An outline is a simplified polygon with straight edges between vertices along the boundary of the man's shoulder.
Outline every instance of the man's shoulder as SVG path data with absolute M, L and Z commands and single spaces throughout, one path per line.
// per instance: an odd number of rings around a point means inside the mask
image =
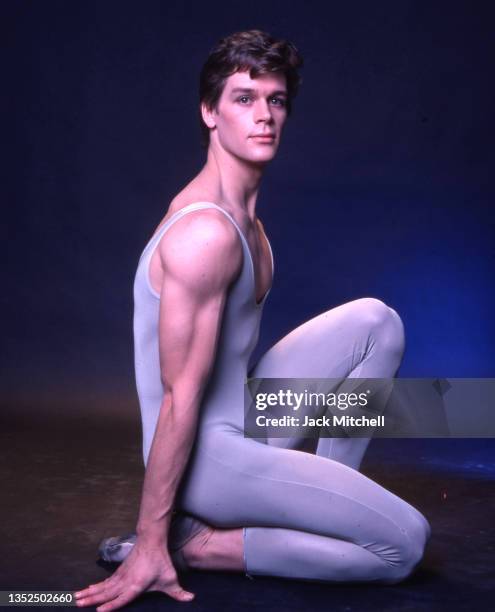
M 169 233 L 170 230 L 174 229 L 173 234 L 178 234 L 181 232 L 174 230 L 190 231 L 199 230 L 209 231 L 220 236 L 235 238 L 237 234 L 234 224 L 232 222 L 222 210 L 219 205 L 207 200 L 191 197 L 172 200 L 166 214 L 165 220 L 170 219 L 182 210 L 191 207 L 191 210 L 185 211 L 180 223 L 174 221 L 165 235 Z M 192 207 L 196 204 L 212 205 L 196 208 Z
M 192 287 L 197 284 L 199 293 L 203 295 L 224 285 L 228 286 L 237 275 L 242 263 L 242 247 L 236 230 L 222 212 L 216 209 L 200 209 L 187 214 L 172 224 L 160 241 L 158 247 L 160 261 L 163 270 L 167 272 L 184 284 Z
M 192 209 L 172 223 L 160 240 L 158 247 L 162 260 L 172 257 L 175 252 L 187 250 L 189 258 L 203 258 L 212 255 L 215 259 L 236 257 L 242 250 L 237 230 L 233 224 L 222 211 L 215 207 Z M 200 201 L 179 201 L 174 208 L 170 208 L 167 217 L 171 217 L 184 208 Z

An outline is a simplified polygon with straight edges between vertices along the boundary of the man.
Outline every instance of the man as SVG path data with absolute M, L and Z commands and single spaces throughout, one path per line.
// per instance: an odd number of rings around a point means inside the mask
M 211 209 L 189 214 L 182 223 L 174 225 L 161 240 L 150 262 L 149 275 L 151 286 L 161 298 L 160 353 L 165 393 L 144 484 L 137 540 L 132 553 L 111 579 L 84 591 L 80 603 L 93 605 L 95 595 L 106 592 L 109 600 L 117 594 L 121 584 L 123 589 L 111 605 L 124 605 L 141 590 L 162 590 L 178 600 L 188 600 L 192 595 L 181 589 L 167 550 L 167 536 L 175 493 L 193 444 L 200 401 L 214 361 L 215 345 L 229 288 L 238 276 L 242 263 L 242 247 L 235 229 L 222 213 Z M 164 219 L 156 231 L 172 216 L 190 202 L 203 201 L 220 202 L 236 221 L 248 240 L 256 272 L 255 295 L 258 304 L 268 292 L 272 281 L 269 248 L 255 210 L 260 183 L 265 166 L 276 154 L 288 112 L 288 93 L 285 73 L 279 71 L 251 78 L 247 70 L 227 77 L 216 108 L 208 107 L 206 99 L 212 88 L 203 96 L 200 111 L 210 139 L 206 164 L 198 175 L 174 198 Z M 222 543 L 242 571 L 242 530 L 218 530 L 214 538 L 209 528 L 210 547 L 221 555 Z M 190 557 L 195 556 L 194 539 L 189 541 Z M 126 593 L 124 586 L 127 580 L 130 584 Z M 132 581 L 141 579 L 138 587 Z
M 143 453 L 147 464 L 136 538 L 130 540 L 125 560 L 112 577 L 77 594 L 78 606 L 100 604 L 99 611 L 115 610 L 145 591 L 159 590 L 182 602 L 194 596 L 180 587 L 174 565 L 275 575 L 309 579 L 398 581 L 410 573 L 421 558 L 429 527 L 419 512 L 357 471 L 368 439 L 320 441 L 315 455 L 297 452 L 299 440 L 278 440 L 263 444 L 243 436 L 243 390 L 248 360 L 257 342 L 262 309 L 272 284 L 273 264 L 270 245 L 255 212 L 263 170 L 276 153 L 299 81 L 297 70 L 302 62 L 294 46 L 256 30 L 233 34 L 218 43 L 202 70 L 200 90 L 200 113 L 208 143 L 207 162 L 201 171 L 176 197 L 140 259 L 134 288 L 136 377 L 143 420 Z M 393 376 L 401 361 L 404 344 L 402 324 L 397 313 L 378 300 L 364 298 L 325 312 L 292 331 L 264 355 L 253 372 L 258 377 Z M 170 526 L 174 504 L 189 515 L 179 514 L 175 524 Z M 373 524 L 371 509 L 379 506 L 383 519 Z M 328 506 L 330 497 L 339 501 Z

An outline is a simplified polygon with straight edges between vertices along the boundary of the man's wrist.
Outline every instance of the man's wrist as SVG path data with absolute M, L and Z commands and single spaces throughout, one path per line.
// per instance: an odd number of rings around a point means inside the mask
M 171 517 L 167 516 L 162 519 L 154 521 L 139 521 L 136 528 L 136 532 L 138 537 L 143 540 L 167 540 L 168 532 Z

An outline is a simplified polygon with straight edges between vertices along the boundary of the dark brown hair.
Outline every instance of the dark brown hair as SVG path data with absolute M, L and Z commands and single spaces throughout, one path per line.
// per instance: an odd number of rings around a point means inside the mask
M 234 33 L 220 40 L 211 51 L 200 73 L 199 93 L 200 105 L 204 102 L 209 110 L 216 110 L 226 81 L 228 77 L 238 71 L 249 71 L 250 78 L 254 79 L 263 74 L 277 71 L 281 71 L 285 74 L 287 87 L 287 112 L 290 116 L 292 99 L 295 97 L 302 80 L 297 70 L 303 66 L 303 59 L 295 46 L 286 40 L 273 38 L 269 33 L 254 29 Z M 204 123 L 199 107 L 199 118 L 202 135 L 202 146 L 207 147 L 209 143 L 209 127 Z

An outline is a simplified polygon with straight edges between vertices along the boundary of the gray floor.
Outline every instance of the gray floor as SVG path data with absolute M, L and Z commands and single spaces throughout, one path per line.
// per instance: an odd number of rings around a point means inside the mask
M 130 609 L 211 610 L 364 610 L 456 610 L 495 609 L 495 440 L 374 440 L 363 463 L 363 472 L 419 508 L 431 522 L 433 534 L 421 567 L 409 580 L 395 586 L 329 585 L 260 577 L 250 580 L 242 575 L 212 572 L 189 572 L 183 576 L 183 585 L 196 593 L 196 600 L 189 604 L 178 604 L 160 594 L 148 594 L 131 605 Z M 0 590 L 76 590 L 108 576 L 114 567 L 96 561 L 96 547 L 102 537 L 132 531 L 136 520 L 143 473 L 141 461 L 139 422 L 135 419 L 97 418 L 94 411 L 85 417 L 59 413 L 56 418 L 43 412 L 16 412 L 12 406 L 4 414 L 1 432 L 2 461 L 0 467 L 2 482 L 1 518 L 3 530 L 0 570 Z

